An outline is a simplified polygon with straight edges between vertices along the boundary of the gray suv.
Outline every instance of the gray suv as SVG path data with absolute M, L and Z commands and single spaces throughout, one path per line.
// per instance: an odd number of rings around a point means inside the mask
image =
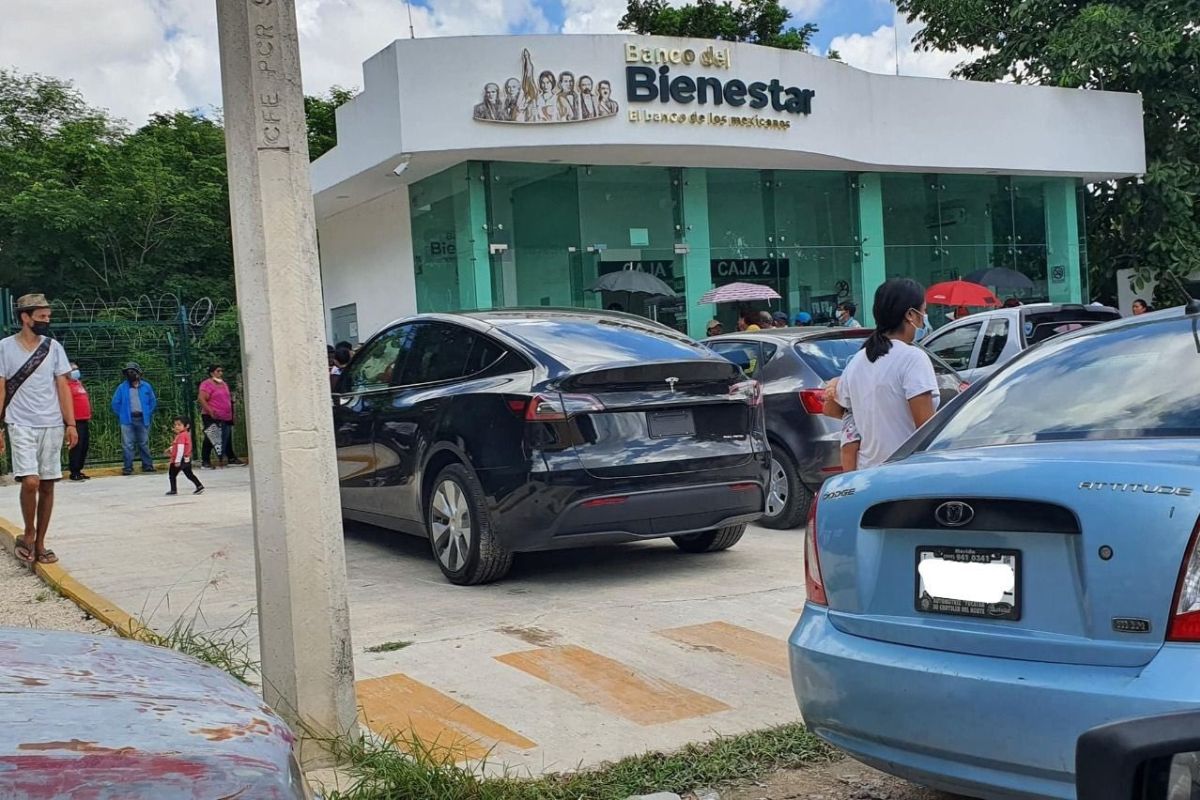
M 734 333 L 705 339 L 703 344 L 737 365 L 750 377 L 762 382 L 768 439 L 771 449 L 771 472 L 765 514 L 758 524 L 777 529 L 793 528 L 805 521 L 813 495 L 827 477 L 840 472 L 840 421 L 822 415 L 825 383 L 839 376 L 872 331 L 866 328 L 775 328 L 755 333 Z M 944 404 L 967 385 L 961 376 L 938 358 L 931 355 Z

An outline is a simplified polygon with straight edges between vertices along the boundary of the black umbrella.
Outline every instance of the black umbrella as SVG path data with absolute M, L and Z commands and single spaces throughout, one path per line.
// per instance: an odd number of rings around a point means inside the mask
M 584 291 L 591 292 L 624 292 L 626 296 L 626 310 L 628 310 L 631 294 L 640 294 L 658 296 L 678 297 L 676 293 L 670 286 L 660 279 L 648 273 L 633 269 L 622 269 L 602 276 Z
M 1035 288 L 1032 280 L 1021 272 L 1007 268 L 999 267 L 979 270 L 968 275 L 963 279 L 969 282 L 999 289 L 1010 289 L 1017 290 Z
M 656 295 L 676 296 L 676 292 L 662 280 L 648 273 L 633 269 L 622 269 L 602 276 L 584 291 L 595 292 L 607 291 Z

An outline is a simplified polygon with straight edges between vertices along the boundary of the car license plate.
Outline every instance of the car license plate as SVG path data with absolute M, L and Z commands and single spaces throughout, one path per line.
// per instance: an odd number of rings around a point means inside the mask
M 659 438 L 695 435 L 695 428 L 692 412 L 689 408 L 672 410 L 656 411 L 647 412 L 648 426 L 649 433 L 652 438 Z
M 916 550 L 916 585 L 915 608 L 921 612 L 1018 621 L 1021 617 L 1020 593 L 1021 589 L 1021 555 L 1019 551 L 1007 549 L 919 546 Z

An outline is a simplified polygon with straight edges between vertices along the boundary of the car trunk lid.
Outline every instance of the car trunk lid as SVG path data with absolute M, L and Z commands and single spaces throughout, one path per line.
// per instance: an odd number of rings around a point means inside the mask
M 720 469 L 745 463 L 754 457 L 753 430 L 762 423 L 756 384 L 747 380 L 736 366 L 715 356 L 710 359 L 607 365 L 576 372 L 560 380 L 557 387 L 565 401 L 581 396 L 595 400 L 586 410 L 569 417 L 567 433 L 585 471 L 597 478 L 623 478 Z
M 1031 483 L 1028 468 L 1042 444 L 922 454 L 874 472 L 842 479 L 837 489 L 862 487 L 855 517 L 839 510 L 837 498 L 821 502 L 822 527 L 832 524 L 834 538 L 821 552 L 833 624 L 848 633 L 897 643 L 981 655 L 1077 664 L 1137 666 L 1147 663 L 1162 645 L 1181 561 L 1200 512 L 1200 500 L 1190 491 L 1196 482 L 1196 456 L 1152 460 L 1148 449 L 1139 442 L 1085 442 L 1056 446 L 1056 471 L 1048 480 Z M 963 586 L 1002 577 L 1007 564 L 1015 569 L 1013 589 L 994 602 L 965 603 L 976 589 Z M 969 463 L 983 459 L 993 464 L 985 486 Z M 959 598 L 946 603 L 940 595 L 958 593 Z M 943 563 L 919 566 L 930 558 Z

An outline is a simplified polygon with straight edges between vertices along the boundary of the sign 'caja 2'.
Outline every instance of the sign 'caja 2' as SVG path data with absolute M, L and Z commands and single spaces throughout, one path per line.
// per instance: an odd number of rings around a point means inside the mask
M 671 75 L 671 63 L 689 64 L 695 62 L 695 57 L 672 58 L 673 53 L 681 51 L 653 50 L 628 44 L 625 51 L 627 100 L 631 103 L 667 102 L 724 105 L 736 107 L 746 105 L 752 109 L 764 109 L 769 105 L 774 111 L 806 115 L 811 114 L 815 90 L 785 85 L 777 78 L 748 83 L 736 78 L 725 80 L 712 76 Z M 728 69 L 731 65 L 730 59 L 709 58 L 707 63 Z M 657 69 L 647 63 L 659 65 Z

